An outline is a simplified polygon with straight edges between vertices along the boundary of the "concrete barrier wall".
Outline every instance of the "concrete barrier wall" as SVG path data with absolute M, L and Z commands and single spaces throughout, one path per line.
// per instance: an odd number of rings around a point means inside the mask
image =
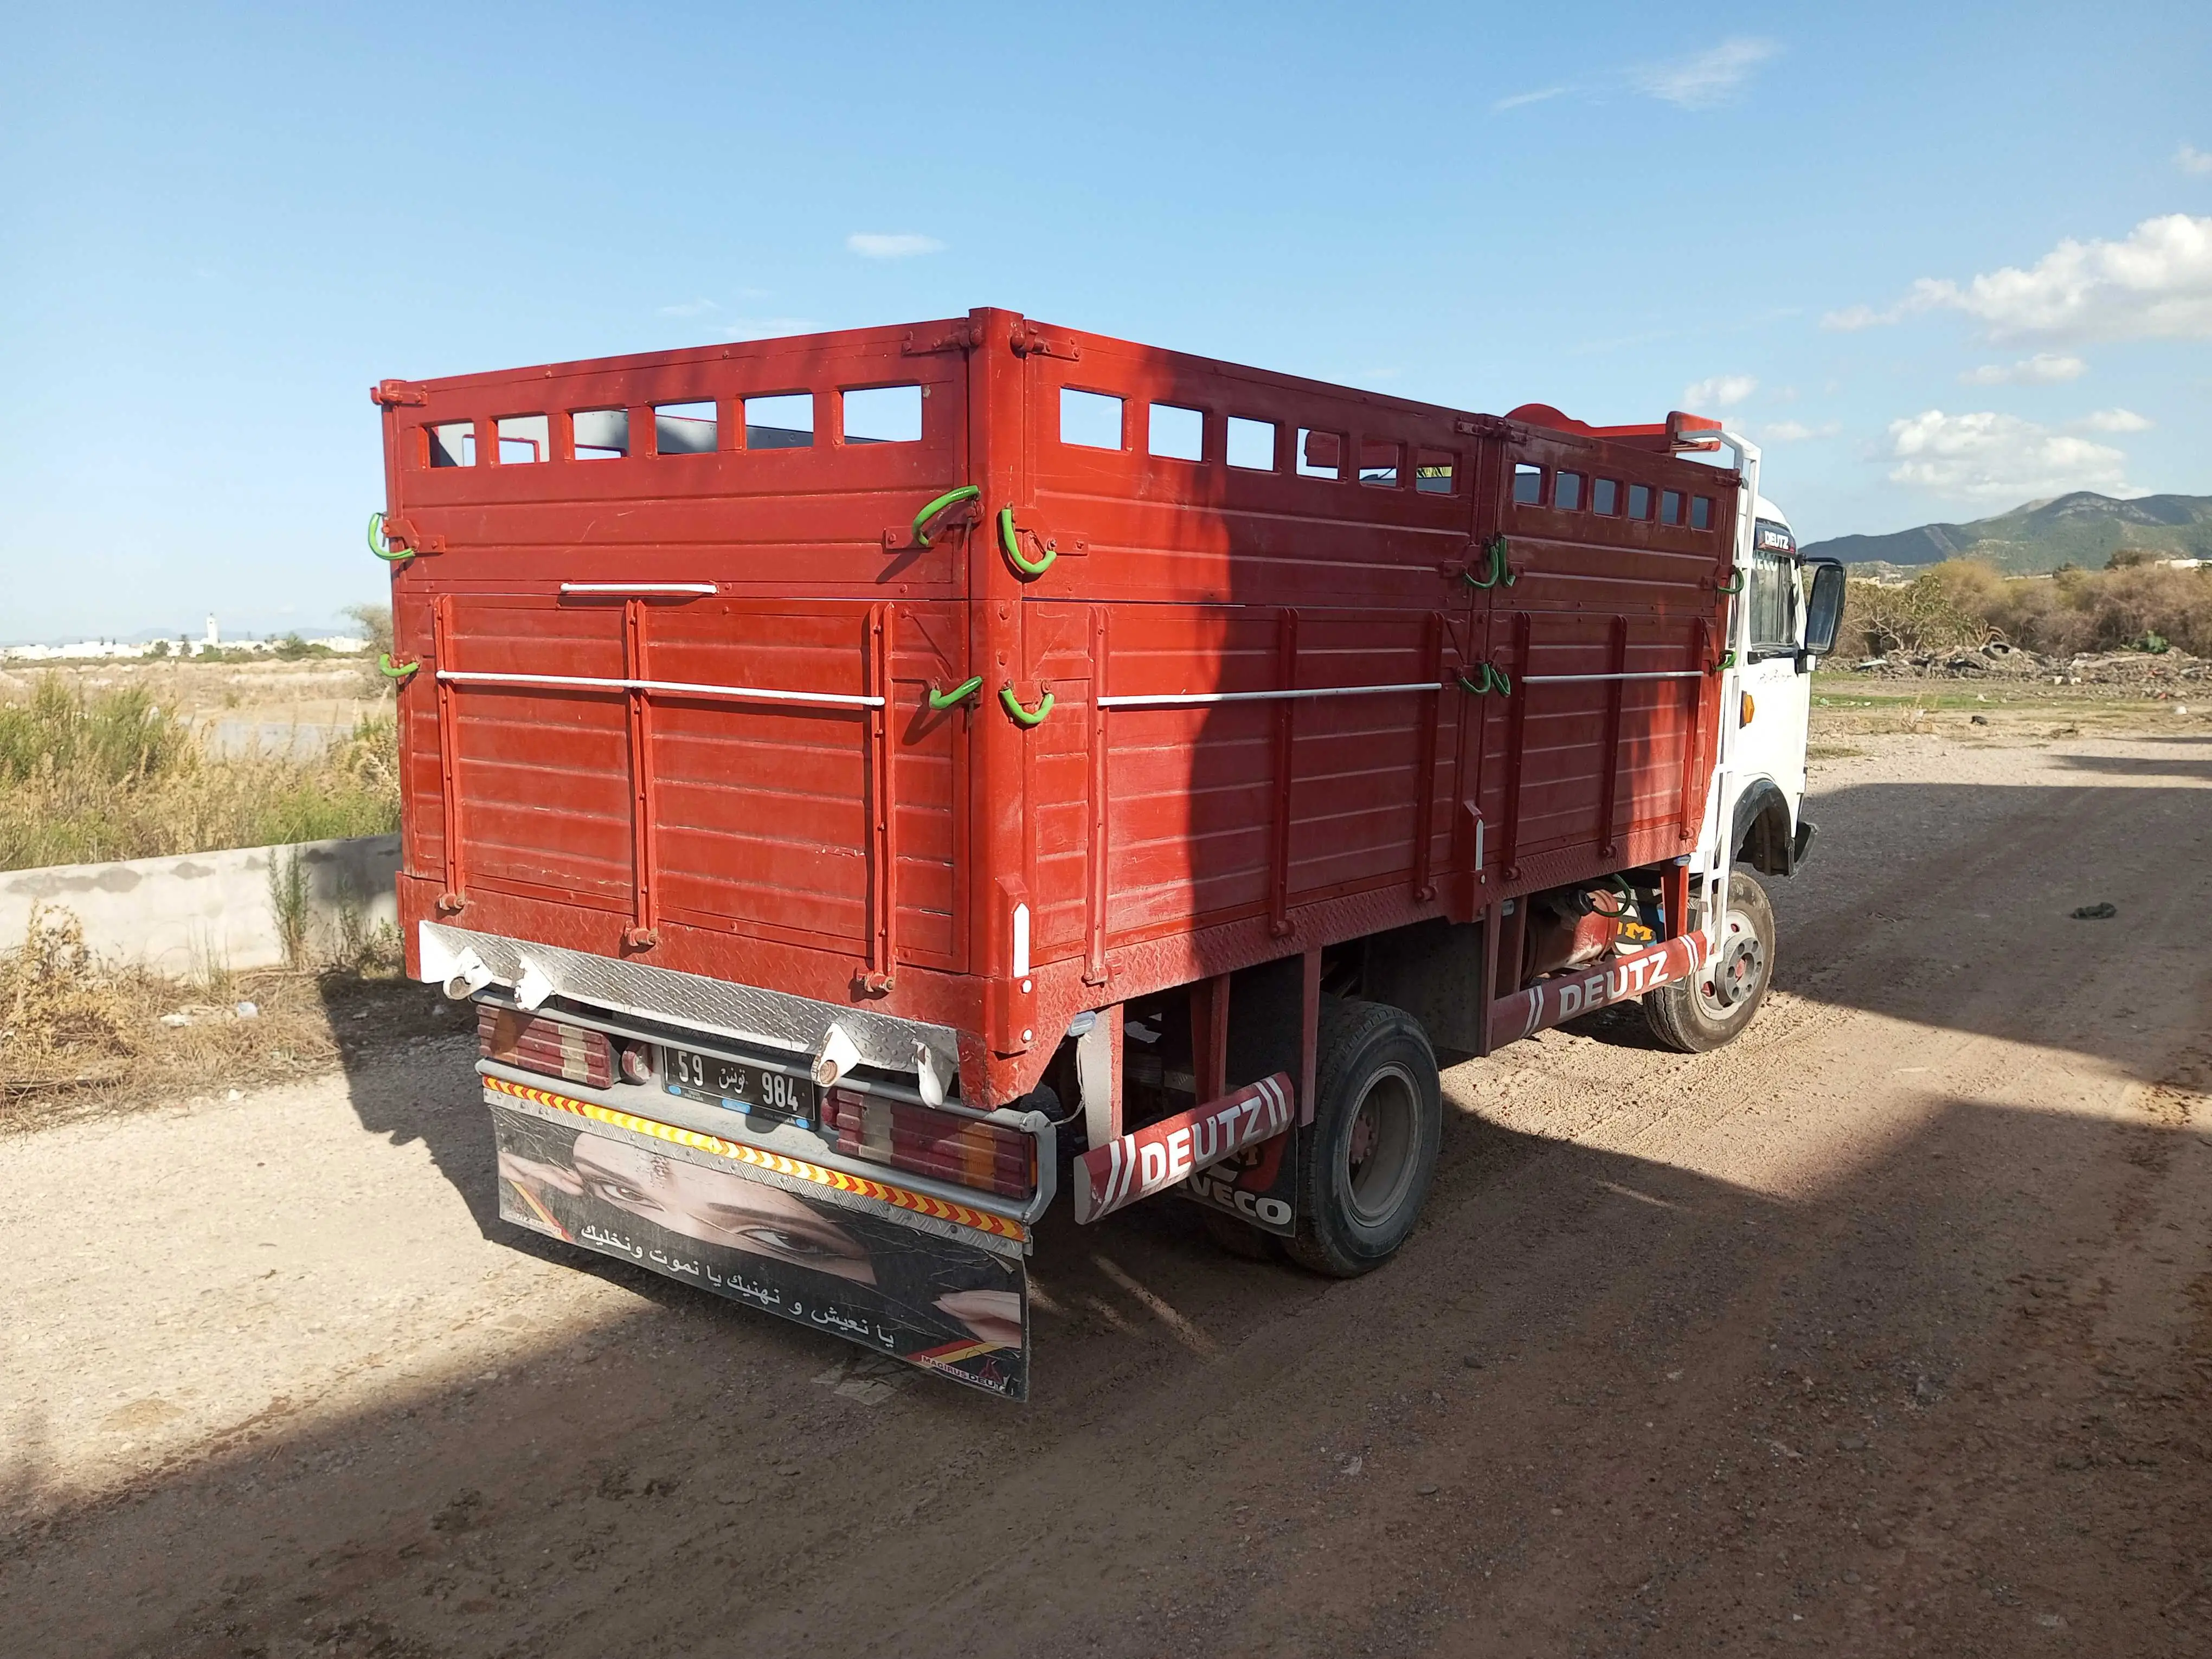
M 310 955 L 325 956 L 340 950 L 347 940 L 397 924 L 395 879 L 400 863 L 398 836 L 393 835 L 92 865 L 55 866 L 0 873 L 0 950 L 14 949 L 24 938 L 34 908 L 64 907 L 82 921 L 86 944 L 105 962 L 137 963 L 177 978 L 198 976 L 211 964 L 238 969 L 279 965 L 287 959 L 276 890 L 296 864 L 306 941 Z

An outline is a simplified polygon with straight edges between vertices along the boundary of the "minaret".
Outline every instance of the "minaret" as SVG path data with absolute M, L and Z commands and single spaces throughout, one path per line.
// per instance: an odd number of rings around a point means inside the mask
M 204 648 L 209 650 L 219 648 L 220 642 L 217 619 L 214 613 L 209 613 L 206 619 Z

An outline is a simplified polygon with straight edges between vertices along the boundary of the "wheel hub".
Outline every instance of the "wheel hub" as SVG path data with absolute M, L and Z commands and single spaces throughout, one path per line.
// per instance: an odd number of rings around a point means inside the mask
M 1415 1105 L 1417 1092 L 1413 1079 L 1402 1066 L 1393 1064 L 1378 1072 L 1370 1083 L 1342 1141 L 1346 1200 L 1352 1216 L 1364 1225 L 1379 1226 L 1390 1220 L 1417 1175 L 1419 1133 Z
M 1756 994 L 1764 976 L 1764 954 L 1756 933 L 1730 918 L 1730 934 L 1715 963 L 1706 987 L 1714 1001 L 1723 1008 L 1735 1007 Z

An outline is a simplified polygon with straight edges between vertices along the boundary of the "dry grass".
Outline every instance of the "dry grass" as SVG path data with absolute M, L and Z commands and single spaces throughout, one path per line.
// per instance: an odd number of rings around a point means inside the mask
M 39 681 L 27 701 L 0 706 L 0 871 L 172 854 L 390 832 L 398 826 L 397 728 L 389 715 L 373 714 L 358 721 L 351 735 L 313 760 L 215 756 L 176 714 L 158 705 L 144 686 L 94 691 L 51 675 Z
M 369 1047 L 465 1029 L 465 1021 L 430 989 L 398 977 L 396 963 L 378 957 L 312 970 L 215 971 L 198 983 L 173 981 L 135 969 L 103 965 L 86 949 L 76 917 L 62 908 L 39 911 L 17 949 L 0 954 L 0 1133 L 328 1072 Z
M 1881 656 L 1893 650 L 1914 653 L 1979 644 L 1994 635 L 2039 653 L 2062 657 L 2137 647 L 2156 650 L 2170 645 L 2197 656 L 2212 656 L 2212 568 L 2185 570 L 2155 565 L 2132 565 L 2096 572 L 2069 569 L 2050 577 L 2008 577 L 1981 561 L 1954 560 L 1934 566 L 1906 585 L 1893 587 L 1858 581 L 1849 585 L 1844 635 L 1844 648 Z

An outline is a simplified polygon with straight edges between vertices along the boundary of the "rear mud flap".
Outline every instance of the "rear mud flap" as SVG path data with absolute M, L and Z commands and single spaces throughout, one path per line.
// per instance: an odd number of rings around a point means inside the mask
M 1296 1128 L 1249 1146 L 1188 1177 L 1182 1188 L 1184 1196 L 1205 1206 L 1225 1211 L 1265 1232 L 1287 1237 L 1295 1234 L 1299 1136 Z
M 892 1220 L 830 1189 L 798 1191 L 754 1175 L 705 1135 L 671 1140 L 548 1106 L 490 1102 L 498 1158 L 500 1216 L 513 1224 L 614 1257 L 1008 1399 L 1026 1399 L 1029 1329 L 1025 1267 L 1021 1257 Z

